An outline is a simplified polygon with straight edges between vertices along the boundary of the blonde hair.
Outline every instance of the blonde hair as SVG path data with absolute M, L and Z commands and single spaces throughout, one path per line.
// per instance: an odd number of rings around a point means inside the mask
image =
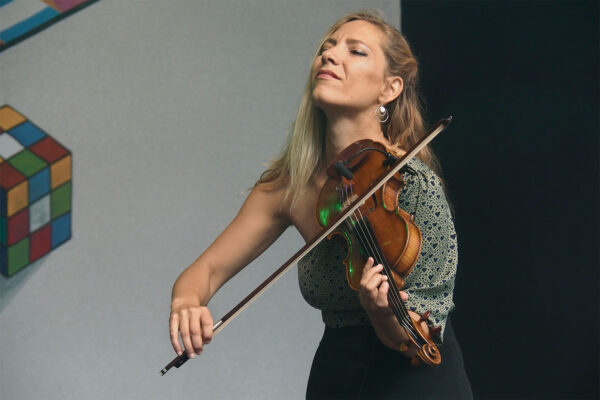
M 400 76 L 404 82 L 404 87 L 401 93 L 396 99 L 385 105 L 389 113 L 389 118 L 382 126 L 383 133 L 390 143 L 409 150 L 425 133 L 421 102 L 418 90 L 418 63 L 412 52 L 408 43 L 401 33 L 385 21 L 382 16 L 370 11 L 363 11 L 347 15 L 332 25 L 322 38 L 312 60 L 317 57 L 320 49 L 326 40 L 345 23 L 357 20 L 366 21 L 378 27 L 388 39 L 381 45 L 386 58 L 387 74 L 391 76 Z M 287 134 L 287 144 L 280 156 L 271 162 L 267 169 L 263 172 L 256 184 L 267 183 L 286 185 L 286 199 L 291 199 L 291 209 L 295 207 L 301 191 L 318 171 L 325 167 L 325 134 L 326 122 L 324 113 L 314 105 L 312 96 L 313 80 L 310 73 L 297 115 Z M 416 156 L 440 176 L 439 163 L 433 151 L 428 146 Z

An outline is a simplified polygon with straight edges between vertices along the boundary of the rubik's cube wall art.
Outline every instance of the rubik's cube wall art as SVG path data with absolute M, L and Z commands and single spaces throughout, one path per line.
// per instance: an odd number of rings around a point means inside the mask
M 10 106 L 0 106 L 0 272 L 8 278 L 71 238 L 72 158 L 71 152 Z
M 65 17 L 81 9 L 98 0 L 0 0 L 0 51 L 19 42 Z

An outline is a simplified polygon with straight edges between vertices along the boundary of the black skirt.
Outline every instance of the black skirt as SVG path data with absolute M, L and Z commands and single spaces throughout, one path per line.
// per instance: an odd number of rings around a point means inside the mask
M 310 399 L 360 398 L 367 399 L 428 399 L 433 398 L 456 399 L 473 399 L 469 381 L 465 371 L 461 352 L 449 320 L 446 325 L 443 345 L 439 347 L 442 357 L 441 365 L 432 367 L 423 364 L 415 367 L 410 365 L 410 359 L 384 346 L 377 337 L 371 326 L 356 326 L 341 328 L 326 328 L 322 339 L 314 357 L 308 383 L 306 397 Z

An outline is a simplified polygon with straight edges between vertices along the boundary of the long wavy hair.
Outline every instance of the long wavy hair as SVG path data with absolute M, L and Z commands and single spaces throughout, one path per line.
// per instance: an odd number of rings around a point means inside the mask
M 382 45 L 386 60 L 387 76 L 400 76 L 404 82 L 403 90 L 396 99 L 385 105 L 389 113 L 389 118 L 382 126 L 383 134 L 390 143 L 404 149 L 411 149 L 426 133 L 422 113 L 422 100 L 418 92 L 418 63 L 403 35 L 384 20 L 381 14 L 369 11 L 362 11 L 346 15 L 332 25 L 322 38 L 313 57 L 313 61 L 317 56 L 326 39 L 344 24 L 356 20 L 366 21 L 378 27 L 385 35 L 386 39 Z M 291 200 L 290 207 L 294 208 L 302 190 L 319 171 L 326 166 L 325 139 L 326 118 L 323 112 L 315 106 L 312 95 L 313 85 L 313 76 L 309 74 L 297 116 L 287 132 L 287 143 L 279 157 L 272 161 L 261 175 L 256 184 L 269 183 L 286 186 L 286 199 Z M 416 156 L 425 163 L 440 177 L 439 161 L 428 145 Z

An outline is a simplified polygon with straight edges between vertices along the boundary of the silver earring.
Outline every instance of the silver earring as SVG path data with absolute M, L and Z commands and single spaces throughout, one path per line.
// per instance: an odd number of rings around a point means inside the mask
M 377 117 L 376 118 L 380 123 L 384 123 L 388 120 L 389 116 L 388 110 L 382 105 L 380 105 L 380 106 L 376 108 L 376 113 Z

